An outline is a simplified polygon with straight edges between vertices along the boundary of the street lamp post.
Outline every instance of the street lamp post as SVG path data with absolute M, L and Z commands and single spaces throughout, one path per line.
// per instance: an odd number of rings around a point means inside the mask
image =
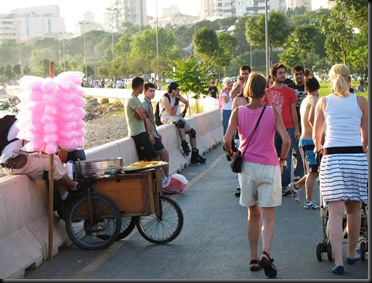
M 266 58 L 266 75 L 269 75 L 269 41 L 268 24 L 268 17 L 267 4 L 267 0 L 265 0 L 265 40 Z
M 157 70 L 156 68 L 155 80 L 158 80 L 157 75 L 158 77 L 158 62 L 159 52 L 158 33 L 158 1 L 156 0 L 156 66 Z
M 84 25 L 84 31 L 83 35 L 84 43 L 84 53 L 85 69 L 85 75 L 87 79 L 87 55 L 86 40 L 86 26 L 87 22 L 85 21 L 83 22 L 81 22 L 79 23 Z
M 113 21 L 111 21 L 111 28 L 112 44 L 112 60 L 114 61 L 115 56 L 114 45 L 115 44 L 114 41 L 114 32 Z M 112 12 L 115 11 L 117 12 L 119 10 L 116 8 L 105 8 L 108 10 Z M 117 19 L 115 16 L 115 20 L 117 21 Z M 113 15 L 113 14 L 114 13 L 110 14 Z

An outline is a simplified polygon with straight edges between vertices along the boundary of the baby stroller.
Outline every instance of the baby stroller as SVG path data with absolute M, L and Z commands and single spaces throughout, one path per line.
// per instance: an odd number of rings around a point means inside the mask
M 327 257 L 329 261 L 334 261 L 331 245 L 328 236 L 328 231 L 327 227 L 328 221 L 328 207 L 320 193 L 320 214 L 322 225 L 323 241 L 317 243 L 316 248 L 316 254 L 318 261 L 322 261 L 322 253 L 327 253 Z M 365 260 L 365 255 L 368 251 L 368 204 L 363 202 L 361 208 L 361 222 L 360 235 L 359 239 L 360 249 L 362 252 L 362 260 Z M 346 213 L 345 211 L 342 225 L 343 229 L 344 239 L 347 239 L 347 228 Z
M 328 235 L 328 231 L 327 227 L 328 221 L 328 207 L 322 196 L 320 192 L 320 214 L 322 227 L 323 241 L 317 243 L 316 248 L 316 254 L 318 261 L 322 261 L 322 253 L 327 253 L 327 257 L 330 262 L 334 260 L 331 246 Z M 363 202 L 361 208 L 361 224 L 359 240 L 360 249 L 362 252 L 362 260 L 365 260 L 365 256 L 368 251 L 368 204 Z M 345 211 L 343 220 L 342 224 L 344 239 L 347 239 L 347 224 L 346 211 Z M 317 158 L 318 164 L 320 164 L 321 154 L 317 154 Z M 319 178 L 318 183 L 319 185 Z

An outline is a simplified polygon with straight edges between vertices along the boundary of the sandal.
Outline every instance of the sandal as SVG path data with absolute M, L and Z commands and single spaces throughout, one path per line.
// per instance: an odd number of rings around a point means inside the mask
M 276 268 L 273 263 L 274 260 L 270 258 L 270 257 L 267 252 L 264 251 L 261 253 L 267 257 L 262 257 L 261 255 L 261 264 L 264 269 L 265 273 L 266 276 L 270 277 L 274 277 L 277 275 L 277 271 Z
M 259 261 L 257 260 L 251 260 L 250 263 L 250 270 L 253 271 L 257 271 L 261 269 L 262 267 Z

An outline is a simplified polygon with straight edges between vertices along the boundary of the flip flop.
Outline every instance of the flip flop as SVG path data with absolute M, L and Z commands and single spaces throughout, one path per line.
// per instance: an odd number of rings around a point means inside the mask
M 276 277 L 277 273 L 277 270 L 273 263 L 272 263 L 274 260 L 270 258 L 270 257 L 267 252 L 264 251 L 262 252 L 265 256 L 266 254 L 266 257 L 262 257 L 261 255 L 261 264 L 264 269 L 265 273 L 266 276 L 271 277 Z

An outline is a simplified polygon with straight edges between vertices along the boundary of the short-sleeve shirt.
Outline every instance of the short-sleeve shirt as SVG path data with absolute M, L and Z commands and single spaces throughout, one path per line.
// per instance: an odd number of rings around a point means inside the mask
M 144 99 L 142 103 L 142 107 L 146 109 L 150 114 L 150 117 L 151 131 L 154 137 L 159 138 L 156 128 L 155 121 L 154 123 L 153 108 L 151 102 L 151 101 L 148 97 L 144 97 Z
M 218 88 L 214 85 L 213 85 L 209 87 L 209 91 L 211 95 L 211 97 L 217 98 L 217 96 Z
M 291 104 L 297 102 L 297 98 L 295 93 L 293 89 L 286 86 L 284 86 L 279 89 L 272 87 L 266 89 L 266 94 L 263 99 L 263 103 L 269 106 L 276 108 L 281 115 L 286 129 L 294 128 L 294 125 L 291 112 Z
M 133 116 L 136 114 L 135 109 L 137 108 L 141 108 L 142 106 L 141 101 L 135 95 L 131 94 L 131 96 L 125 101 L 124 105 L 127 122 L 128 128 L 128 136 L 135 136 L 143 132 L 146 132 L 145 124 L 143 120 L 141 119 L 137 119 Z

